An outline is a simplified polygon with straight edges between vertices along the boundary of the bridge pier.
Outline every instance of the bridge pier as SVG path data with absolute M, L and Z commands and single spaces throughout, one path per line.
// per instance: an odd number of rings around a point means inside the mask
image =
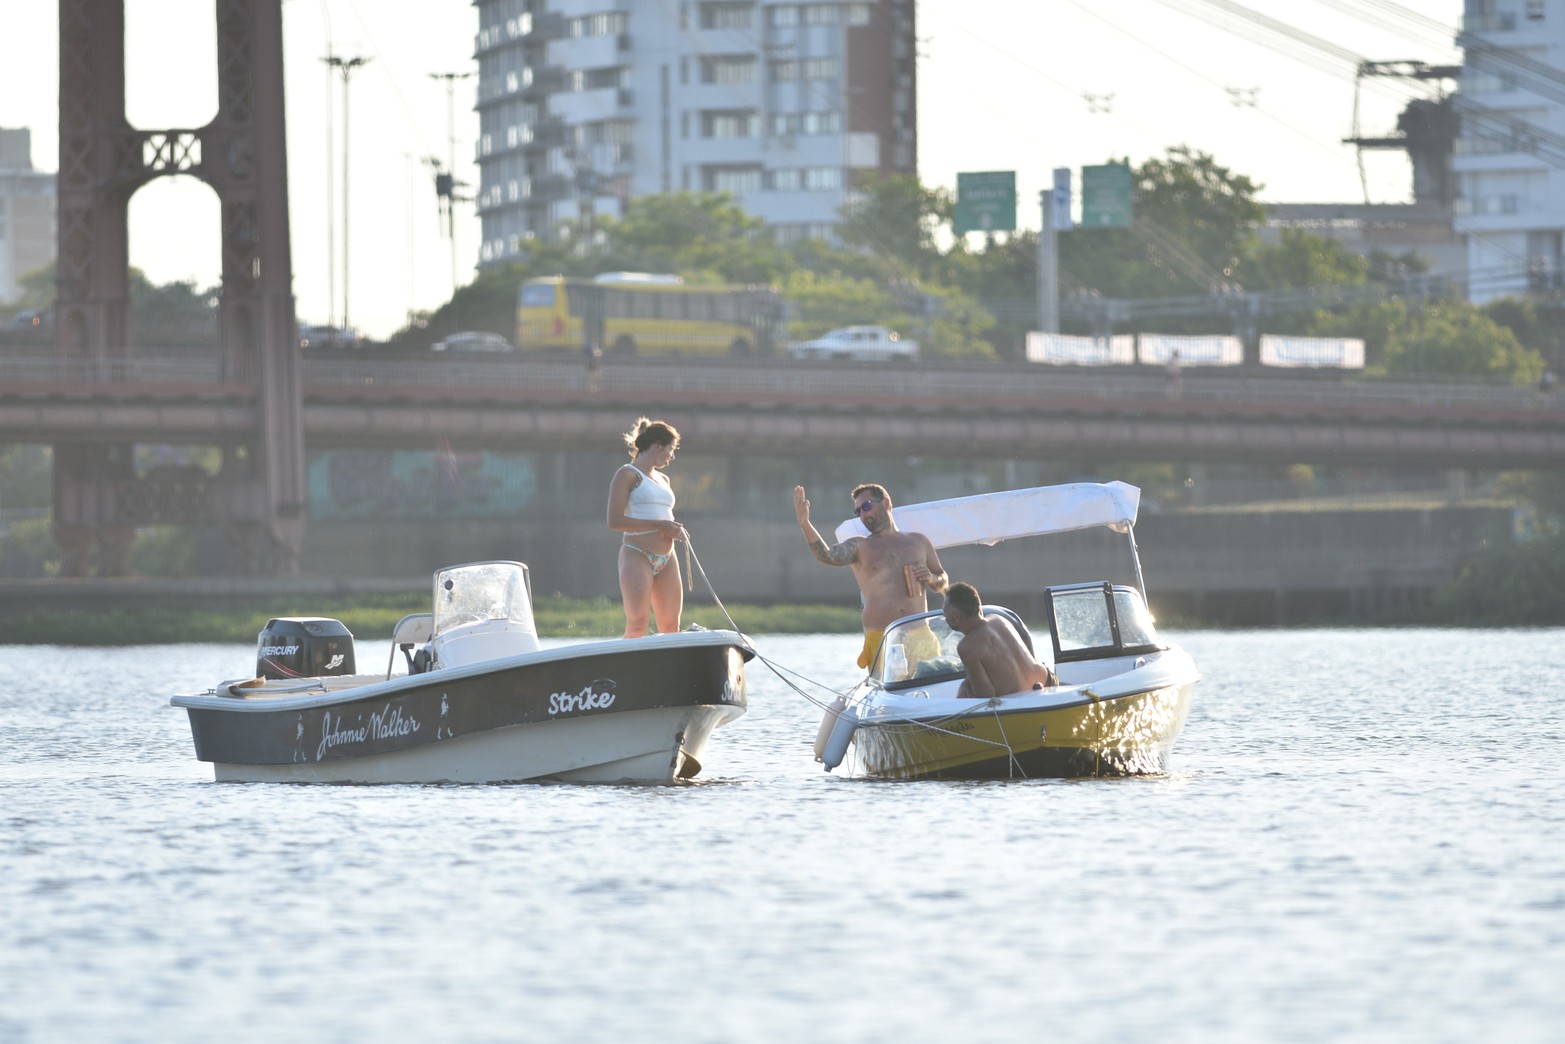
M 55 444 L 55 534 L 68 576 L 128 574 L 130 542 L 137 524 L 210 521 L 214 496 L 236 529 L 241 564 L 251 569 L 296 570 L 303 545 L 305 475 L 302 407 L 289 241 L 282 73 L 281 0 L 214 0 L 217 27 L 218 113 L 207 127 L 142 131 L 129 125 L 125 115 L 124 0 L 59 0 L 60 99 L 56 321 L 57 356 L 97 382 L 123 381 L 134 342 L 128 295 L 128 206 L 133 193 L 157 177 L 188 174 L 208 183 L 222 202 L 222 291 L 219 307 L 221 380 L 250 388 L 260 421 L 253 440 L 245 446 L 248 474 L 237 490 L 220 483 L 200 484 L 200 491 L 169 499 L 155 477 L 136 475 L 131 445 L 110 442 Z

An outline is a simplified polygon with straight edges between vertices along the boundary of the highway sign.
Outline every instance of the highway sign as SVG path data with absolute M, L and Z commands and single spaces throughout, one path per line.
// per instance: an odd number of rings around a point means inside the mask
M 957 197 L 953 221 L 955 231 L 958 235 L 973 231 L 994 232 L 1016 230 L 1016 195 L 1014 171 L 957 173 Z
M 1132 175 L 1129 163 L 1113 163 L 1083 167 L 1081 173 L 1082 213 L 1081 228 L 1129 228 L 1132 223 Z

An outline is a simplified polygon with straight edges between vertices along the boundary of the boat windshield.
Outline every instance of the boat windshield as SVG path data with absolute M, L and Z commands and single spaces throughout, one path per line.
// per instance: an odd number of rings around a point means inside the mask
M 876 677 L 886 687 L 902 687 L 903 683 L 932 681 L 962 675 L 963 667 L 955 649 L 962 635 L 950 629 L 939 611 L 897 621 L 888 628 L 882 642 Z
M 1151 617 L 1139 593 L 1132 588 L 1107 584 L 1060 585 L 1049 589 L 1051 621 L 1057 658 L 1061 660 L 1080 660 L 1159 648 L 1159 640 Z
M 434 633 L 439 634 L 461 625 L 486 620 L 504 620 L 531 629 L 532 617 L 526 567 L 517 562 L 484 562 L 442 569 L 434 577 Z

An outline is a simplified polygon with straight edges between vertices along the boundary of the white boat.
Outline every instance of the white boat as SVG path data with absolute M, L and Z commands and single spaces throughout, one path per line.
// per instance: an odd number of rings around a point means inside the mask
M 1163 772 L 1185 721 L 1199 673 L 1187 652 L 1159 637 L 1147 607 L 1134 530 L 1140 490 L 1123 482 L 1070 484 L 979 495 L 895 508 L 898 529 L 926 534 L 937 548 L 982 544 L 1103 527 L 1125 534 L 1135 584 L 1104 582 L 1062 584 L 1044 588 L 1045 626 L 1052 648 L 1033 652 L 1057 673 L 1060 685 L 983 699 L 957 697 L 965 673 L 955 648 L 962 635 L 951 630 L 938 610 L 901 618 L 886 629 L 876 670 L 828 710 L 816 738 L 816 757 L 829 771 L 841 764 L 851 744 L 863 775 L 889 779 L 970 779 L 1117 776 Z M 1004 606 L 984 605 L 984 613 L 1004 616 L 1031 648 L 1032 633 L 1019 614 Z M 853 518 L 837 528 L 838 540 L 868 532 Z
M 755 654 L 747 638 L 733 631 L 706 630 L 542 648 L 535 629 L 528 569 L 520 562 L 486 561 L 441 568 L 434 575 L 432 612 L 409 615 L 397 624 L 386 672 L 357 675 L 352 636 L 339 621 L 322 618 L 274 618 L 259 635 L 256 676 L 221 683 L 206 692 L 174 695 L 170 704 L 187 710 L 197 758 L 212 763 L 217 781 L 352 783 L 479 783 L 528 781 L 668 783 L 697 775 L 710 733 L 747 709 L 744 663 Z M 406 673 L 392 673 L 399 649 L 406 660 Z

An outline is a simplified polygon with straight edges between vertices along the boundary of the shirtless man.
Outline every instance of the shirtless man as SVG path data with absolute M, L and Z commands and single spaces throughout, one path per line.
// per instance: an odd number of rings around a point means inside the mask
M 861 591 L 865 640 L 857 665 L 869 669 L 887 625 L 897 618 L 927 610 L 927 591 L 944 592 L 948 581 L 932 542 L 922 534 L 898 531 L 892 515 L 893 505 L 888 492 L 879 484 L 863 484 L 853 489 L 854 512 L 870 534 L 866 537 L 854 537 L 830 547 L 810 522 L 810 503 L 802 486 L 794 488 L 794 503 L 798 523 L 816 560 L 831 566 L 851 566 Z
M 950 585 L 946 595 L 944 614 L 948 626 L 964 635 L 956 648 L 968 675 L 957 693 L 959 697 L 987 698 L 1057 685 L 1057 679 L 1051 670 L 1034 658 L 1008 621 L 998 616 L 989 618 L 982 611 L 982 600 L 976 588 L 966 582 Z

